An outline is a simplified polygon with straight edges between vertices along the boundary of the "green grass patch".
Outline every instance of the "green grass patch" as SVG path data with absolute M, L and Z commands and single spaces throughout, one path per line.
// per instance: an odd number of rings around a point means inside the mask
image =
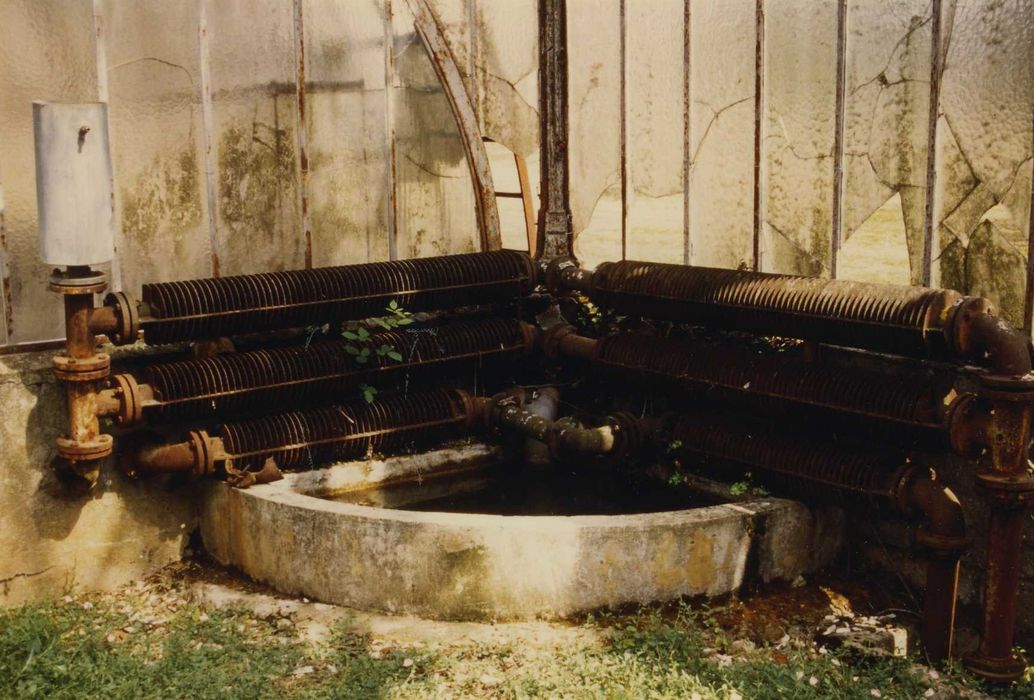
M 932 675 L 912 660 L 864 657 L 843 651 L 816 649 L 807 639 L 755 646 L 731 638 L 709 613 L 682 606 L 663 614 L 659 609 L 590 617 L 584 624 L 592 642 L 480 644 L 458 640 L 429 647 L 397 646 L 356 634 L 342 622 L 325 643 L 303 642 L 294 626 L 275 619 L 260 619 L 245 610 L 206 610 L 182 602 L 143 617 L 131 602 L 106 600 L 93 603 L 75 599 L 63 603 L 31 606 L 0 613 L 0 696 L 7 698 L 420 698 L 471 697 L 532 698 L 682 698 L 703 700 L 745 698 L 902 698 L 951 697 L 960 691 L 989 691 L 956 671 Z M 999 698 L 1033 698 L 1030 685 L 994 691 Z

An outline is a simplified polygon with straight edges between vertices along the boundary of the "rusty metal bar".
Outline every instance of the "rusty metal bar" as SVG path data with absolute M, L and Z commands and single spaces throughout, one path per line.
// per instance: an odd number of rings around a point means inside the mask
M 1028 245 L 1026 255 L 1026 269 L 1024 304 L 1023 327 L 1027 335 L 1030 336 L 1034 327 L 1034 172 L 1032 172 L 1030 206 L 1030 212 L 1028 222 Z M 2 219 L 0 219 L 0 236 L 2 236 Z M 0 201 L 0 217 L 2 217 L 2 201 Z M 1034 124 L 1032 124 L 1032 133 L 1034 133 Z M 1032 122 L 1034 122 L 1034 114 L 1032 114 Z
M 755 52 L 754 127 L 754 177 L 753 200 L 753 252 L 752 269 L 759 272 L 762 268 L 763 186 L 764 169 L 763 160 L 764 107 L 765 31 L 764 0 L 756 0 L 755 9 L 755 27 L 756 31 Z
M 538 228 L 539 245 L 535 248 L 544 260 L 573 256 L 573 228 L 569 192 L 567 39 L 566 26 L 566 0 L 539 0 L 539 82 L 541 194 Z
M 213 277 L 220 277 L 220 255 L 218 241 L 218 215 L 219 199 L 218 194 L 217 157 L 215 141 L 214 109 L 212 95 L 211 67 L 207 18 L 208 0 L 198 0 L 198 31 L 200 100 L 202 117 L 202 132 L 204 152 L 207 217 L 212 273 Z
M 691 203 L 690 196 L 692 171 L 691 154 L 691 62 L 691 56 L 692 0 L 684 0 L 683 35 L 683 191 L 683 264 L 690 265 L 693 261 L 693 249 L 691 235 Z
M 304 257 L 304 265 L 307 269 L 313 267 L 312 226 L 310 207 L 310 170 L 308 152 L 308 144 L 306 62 L 304 28 L 304 0 L 293 0 L 296 80 L 297 120 L 296 133 L 300 175 L 299 191 L 300 196 Z
M 830 278 L 837 279 L 839 256 L 843 240 L 843 217 L 844 171 L 843 167 L 844 151 L 846 99 L 846 63 L 847 17 L 848 13 L 847 0 L 838 0 L 836 16 L 837 27 L 836 48 L 837 52 L 835 125 L 833 159 L 834 183 L 832 210 L 830 261 Z
M 931 19 L 931 65 L 927 135 L 927 158 L 922 261 L 922 284 L 928 286 L 933 283 L 933 248 L 935 241 L 935 220 L 937 161 L 937 150 L 940 88 L 943 69 L 942 26 L 942 0 L 932 0 Z
M 983 377 L 983 397 L 993 404 L 987 440 L 991 456 L 977 476 L 977 486 L 987 500 L 989 513 L 981 643 L 978 650 L 964 660 L 971 672 L 993 682 L 1011 682 L 1021 679 L 1027 663 L 1013 652 L 1015 625 L 1018 606 L 1019 579 L 1023 561 L 1023 532 L 1034 504 L 1034 477 L 1030 475 L 1031 464 L 1028 457 L 1031 432 L 1031 415 L 1034 398 L 1034 377 L 1028 374 L 1025 378 L 1003 380 L 992 376 Z
M 406 0 L 415 18 L 415 28 L 450 104 L 464 149 L 474 192 L 476 211 L 482 251 L 498 250 L 502 247 L 499 217 L 491 170 L 481 133 L 476 111 L 467 91 L 454 58 L 433 11 L 426 0 Z
M 385 158 L 387 162 L 387 195 L 385 201 L 389 260 L 393 261 L 399 259 L 398 246 L 398 185 L 395 118 L 394 117 L 395 63 L 393 17 L 393 0 L 384 0 L 384 36 L 385 102 L 384 106 L 385 122 Z
M 629 178 L 628 157 L 628 115 L 627 84 L 628 74 L 626 0 L 619 0 L 619 67 L 620 75 L 619 98 L 619 154 L 621 211 L 620 234 L 620 241 L 621 259 L 625 260 L 628 256 L 628 182 Z
M 526 159 L 520 155 L 514 152 L 514 159 L 520 190 L 529 254 L 532 258 L 538 258 L 538 240 L 536 232 L 536 223 L 532 198 L 532 193 Z

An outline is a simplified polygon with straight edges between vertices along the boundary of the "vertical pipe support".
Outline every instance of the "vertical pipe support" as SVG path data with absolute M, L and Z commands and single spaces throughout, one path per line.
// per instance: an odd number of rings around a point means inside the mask
M 539 244 L 536 248 L 543 260 L 573 256 L 573 226 L 569 194 L 569 162 L 568 143 L 569 135 L 566 12 L 566 0 L 539 0 L 539 85 L 541 177 L 541 201 L 538 229 Z
M 987 375 L 982 380 L 981 396 L 993 405 L 987 434 L 991 458 L 976 476 L 978 489 L 988 501 L 990 514 L 987 538 L 987 565 L 985 575 L 981 642 L 977 651 L 966 657 L 965 665 L 972 673 L 992 682 L 1013 682 L 1022 677 L 1027 663 L 1013 652 L 1023 547 L 1023 531 L 1028 513 L 1034 505 L 1034 479 L 1031 475 L 1028 454 L 1031 426 L 1031 406 L 1034 399 L 1034 376 L 1029 374 L 1021 378 Z
M 94 294 L 101 292 L 107 287 L 106 276 L 86 266 L 69 266 L 67 272 L 54 271 L 50 281 L 50 289 L 64 296 L 66 335 L 66 351 L 53 357 L 53 365 L 56 378 L 64 384 L 67 402 L 67 432 L 56 441 L 58 455 L 55 467 L 61 469 L 67 467 L 91 485 L 96 482 L 99 472 L 99 462 L 112 453 L 112 436 L 100 433 L 98 414 L 98 394 L 101 382 L 110 375 L 110 357 L 106 354 L 97 352 L 95 337 L 96 311 L 94 304 Z

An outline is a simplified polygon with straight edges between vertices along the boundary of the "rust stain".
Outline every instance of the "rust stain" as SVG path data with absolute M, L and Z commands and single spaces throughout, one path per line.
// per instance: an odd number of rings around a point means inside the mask
M 762 227 L 762 155 L 764 104 L 763 98 L 764 84 L 764 0 L 756 0 L 755 16 L 756 28 L 755 57 L 755 80 L 754 103 L 755 108 L 754 139 L 754 176 L 753 199 L 753 254 L 752 269 L 759 272 L 762 268 L 761 231 Z
M 5 211 L 2 188 L 0 188 L 0 276 L 2 287 L 4 318 L 4 340 L 6 344 L 12 342 L 14 331 L 13 303 L 12 286 L 9 264 L 9 247 L 5 221 Z
M 837 278 L 839 256 L 843 238 L 842 223 L 842 206 L 844 186 L 844 174 L 843 165 L 844 151 L 846 95 L 845 91 L 846 73 L 846 42 L 847 4 L 846 0 L 838 0 L 836 16 L 837 26 L 837 45 L 835 127 L 833 153 L 833 172 L 834 176 L 830 249 L 830 277 Z
M 941 0 L 932 0 L 931 21 L 931 66 L 928 123 L 927 164 L 923 234 L 922 271 L 922 285 L 929 286 L 932 280 L 935 196 L 937 169 L 937 139 L 940 89 L 943 54 L 941 46 Z
M 309 207 L 310 168 L 308 154 L 308 148 L 306 89 L 306 61 L 304 31 L 304 17 L 303 0 L 294 0 L 294 12 L 297 74 L 296 79 L 296 88 L 298 115 L 296 134 L 300 173 L 300 187 L 301 217 L 304 241 L 304 264 L 307 269 L 313 267 L 312 233 L 311 218 Z

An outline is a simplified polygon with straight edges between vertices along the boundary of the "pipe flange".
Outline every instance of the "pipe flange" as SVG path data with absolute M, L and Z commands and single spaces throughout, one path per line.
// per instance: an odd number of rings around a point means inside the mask
M 992 399 L 1021 402 L 1034 402 L 1034 373 L 1029 373 L 1023 376 L 1015 377 L 990 374 L 985 373 L 978 376 L 980 387 L 980 395 Z
M 140 328 L 140 320 L 137 305 L 128 295 L 120 291 L 110 293 L 105 296 L 104 305 L 113 308 L 119 324 L 117 330 L 108 338 L 114 345 L 130 344 L 136 341 Z
M 947 312 L 947 316 L 943 325 L 943 332 L 945 339 L 950 347 L 957 351 L 968 345 L 968 327 L 967 322 L 979 315 L 995 315 L 996 311 L 994 305 L 987 299 L 983 297 L 963 297 L 956 300 Z
M 543 332 L 540 338 L 540 344 L 544 355 L 550 359 L 556 359 L 560 357 L 559 347 L 561 339 L 566 336 L 578 332 L 573 326 L 566 324 L 558 324 Z
M 90 357 L 84 358 L 74 358 L 67 355 L 56 355 L 51 359 L 55 375 L 61 381 L 82 382 L 99 380 L 108 376 L 110 372 L 110 357 L 103 353 L 96 353 Z
M 71 462 L 99 460 L 111 454 L 113 450 L 113 439 L 111 435 L 101 433 L 91 440 L 85 441 L 78 441 L 63 437 L 56 438 L 56 444 L 59 455 Z
M 982 472 L 975 475 L 975 486 L 983 496 L 1001 505 L 1011 505 L 1015 507 L 1026 508 L 1034 508 L 1034 478 L 1028 475 L 1017 477 L 1004 476 L 991 472 Z
M 197 477 L 205 476 L 211 474 L 215 471 L 215 466 L 216 456 L 211 449 L 211 439 L 205 431 L 189 431 L 188 437 L 195 459 L 192 469 L 193 475 Z
M 932 533 L 928 531 L 924 528 L 920 527 L 916 533 L 916 542 L 920 545 L 941 554 L 956 556 L 967 547 L 968 540 L 964 537 L 954 537 Z
M 540 329 L 535 325 L 521 321 L 519 324 L 522 342 L 526 354 L 531 354 L 539 342 L 541 335 Z
M 563 295 L 567 291 L 563 284 L 561 275 L 564 270 L 572 267 L 577 268 L 578 266 L 577 262 L 571 257 L 559 257 L 552 260 L 545 266 L 544 275 L 544 279 L 545 285 L 548 291 L 555 296 Z
M 991 418 L 991 408 L 975 394 L 966 393 L 953 400 L 946 411 L 943 423 L 947 431 L 951 447 L 957 454 L 967 457 L 978 457 L 988 445 L 987 424 Z
M 986 656 L 977 652 L 964 657 L 963 662 L 966 669 L 975 675 L 993 683 L 1010 683 L 1021 679 L 1026 669 L 1027 661 L 1017 656 L 999 657 Z
M 135 425 L 143 421 L 143 405 L 138 383 L 132 375 L 120 374 L 112 376 L 109 385 L 114 389 L 119 400 L 119 410 L 115 417 L 116 423 L 121 426 Z
M 78 275 L 65 271 L 54 269 L 49 279 L 49 290 L 62 294 L 71 295 L 80 295 L 100 293 L 107 288 L 107 275 L 103 272 L 91 270 L 85 275 Z

